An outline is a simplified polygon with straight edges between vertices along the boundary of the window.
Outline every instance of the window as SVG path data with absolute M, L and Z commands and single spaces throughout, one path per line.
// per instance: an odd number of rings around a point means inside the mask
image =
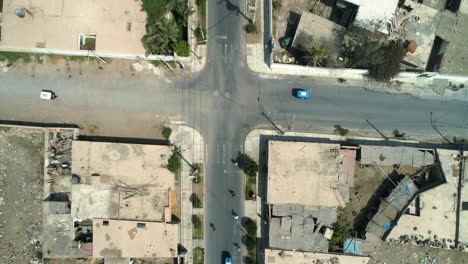
M 137 223 L 137 228 L 145 228 L 146 226 L 146 224 L 144 223 Z
M 105 220 L 103 220 L 102 225 L 105 226 L 109 226 L 109 221 Z

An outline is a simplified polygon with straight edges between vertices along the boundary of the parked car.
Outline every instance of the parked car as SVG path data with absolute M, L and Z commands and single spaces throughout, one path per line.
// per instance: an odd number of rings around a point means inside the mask
M 294 88 L 292 91 L 293 96 L 300 99 L 309 99 L 310 95 L 310 92 L 307 90 L 298 88 Z
M 57 98 L 56 94 L 52 91 L 46 90 L 42 90 L 40 94 L 40 98 L 44 100 L 53 100 Z

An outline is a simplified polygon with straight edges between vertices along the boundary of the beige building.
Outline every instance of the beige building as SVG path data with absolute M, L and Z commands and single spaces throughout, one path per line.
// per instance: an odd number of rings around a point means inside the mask
M 347 174 L 342 172 L 342 163 L 343 157 L 340 153 L 340 144 L 335 144 L 296 142 L 274 141 L 269 141 L 268 174 L 267 186 L 268 184 L 267 201 L 268 204 L 301 204 L 307 206 L 313 206 L 336 207 L 345 205 L 346 192 L 349 192 L 347 185 Z M 343 190 L 345 194 L 340 194 L 340 185 L 344 185 Z
M 141 40 L 145 33 L 146 13 L 141 11 L 141 1 L 129 0 L 81 0 L 77 1 L 71 0 L 4 0 L 0 48 L 24 51 L 31 51 L 51 53 L 67 53 L 71 55 L 88 54 L 87 49 L 95 50 L 99 55 L 118 54 L 133 56 L 142 56 L 145 52 Z
M 317 253 L 294 251 L 275 250 L 269 249 L 265 249 L 265 264 L 309 264 L 313 263 L 330 264 L 365 264 L 369 262 L 370 258 L 369 257 L 357 256 L 345 255 L 333 254 Z
M 118 220 L 99 219 L 93 219 L 93 256 L 100 258 L 125 258 L 129 257 L 140 258 L 171 258 L 176 257 L 177 253 L 178 231 L 178 226 L 173 224 L 150 222 L 145 222 Z
M 72 141 L 72 173 L 75 178 L 71 193 L 71 216 L 81 223 L 92 222 L 92 241 L 93 256 L 101 258 L 128 258 L 132 257 L 165 258 L 175 257 L 177 253 L 178 233 L 178 224 L 172 224 L 172 209 L 175 205 L 175 182 L 174 175 L 165 168 L 167 161 L 172 153 L 170 146 L 130 144 L 84 141 Z

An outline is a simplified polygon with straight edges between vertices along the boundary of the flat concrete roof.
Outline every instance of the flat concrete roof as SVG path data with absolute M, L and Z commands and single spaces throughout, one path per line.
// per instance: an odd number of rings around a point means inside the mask
M 298 26 L 296 30 L 292 46 L 297 49 L 302 50 L 307 50 L 311 40 L 312 39 L 315 44 L 325 48 L 327 55 L 334 56 L 338 54 L 341 47 L 346 29 L 343 27 L 327 19 L 308 12 L 302 12 Z
M 288 264 L 311 263 L 330 263 L 361 264 L 365 264 L 369 262 L 370 258 L 369 257 L 346 255 L 335 254 L 321 253 L 314 253 L 295 251 L 289 251 L 269 249 L 265 249 L 265 264 Z M 336 260 L 333 263 L 332 260 Z
M 168 258 L 175 257 L 177 253 L 178 231 L 178 226 L 173 224 L 150 222 L 128 221 L 104 219 L 93 219 L 93 256 L 100 258 L 123 258 L 127 257 L 138 258 Z M 104 225 L 104 221 L 107 221 L 107 225 Z
M 313 143 L 299 142 L 269 141 L 267 202 L 270 204 L 301 204 L 311 206 L 320 206 L 333 207 L 344 206 L 344 202 L 342 197 L 339 192 L 340 176 L 345 176 L 341 172 L 341 166 L 342 158 L 339 154 L 340 144 L 335 144 Z
M 435 234 L 440 239 L 450 239 L 453 241 L 455 237 L 456 219 L 456 200 L 454 196 L 457 192 L 458 177 L 454 177 L 454 169 L 459 162 L 455 160 L 453 155 L 459 154 L 459 151 L 455 151 L 438 149 L 437 152 L 447 183 L 441 185 L 435 188 L 425 191 L 419 195 L 419 205 L 414 200 L 410 208 L 410 214 L 403 214 L 399 219 L 398 223 L 389 234 L 388 239 L 398 239 L 404 235 L 419 235 L 425 238 L 433 238 Z M 419 206 L 419 216 L 415 215 L 417 206 Z
M 383 33 L 388 33 L 387 27 L 387 23 L 390 22 L 395 13 L 398 4 L 398 0 L 371 0 L 373 1 L 365 0 L 345 0 L 345 1 L 359 6 L 359 8 L 353 24 L 362 28 L 372 31 L 376 30 Z
M 140 55 L 145 53 L 141 40 L 145 33 L 146 13 L 141 11 L 141 1 L 129 0 L 82 0 L 78 1 L 70 0 L 4 0 L 0 47 L 16 49 L 79 51 L 80 34 L 96 34 L 96 52 L 119 54 Z M 14 12 L 19 8 L 25 8 L 27 12 L 25 18 L 19 18 Z
M 169 171 L 165 167 L 170 156 L 172 147 L 167 146 L 132 144 L 80 141 L 72 141 L 72 173 L 78 175 L 81 179 L 81 184 L 73 184 L 72 189 L 72 215 L 76 218 L 90 219 L 95 218 L 115 218 L 135 220 L 164 221 L 164 209 L 170 205 L 170 193 L 175 187 L 174 175 Z
M 413 53 L 408 52 L 404 58 L 404 60 L 423 69 L 425 69 L 429 60 L 436 35 L 436 31 L 439 24 L 440 16 L 435 16 L 438 12 L 437 10 L 423 4 L 411 3 L 412 11 L 406 16 L 402 15 L 398 17 L 401 19 L 407 19 L 405 25 L 405 36 L 407 40 L 413 40 L 418 44 L 416 51 Z

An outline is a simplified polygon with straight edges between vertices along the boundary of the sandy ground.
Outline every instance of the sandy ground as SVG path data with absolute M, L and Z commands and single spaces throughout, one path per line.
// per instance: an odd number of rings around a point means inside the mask
M 43 153 L 44 137 L 42 132 L 38 130 L 12 129 L 0 127 L 0 209 L 3 213 L 0 216 L 0 264 L 25 263 L 40 263 L 33 261 L 38 261 L 42 256 L 42 215 L 43 171 Z
M 455 250 L 439 249 L 427 247 L 422 247 L 407 245 L 400 245 L 384 243 L 371 255 L 371 261 L 367 264 L 461 264 L 468 263 L 468 253 L 464 252 L 460 252 Z

